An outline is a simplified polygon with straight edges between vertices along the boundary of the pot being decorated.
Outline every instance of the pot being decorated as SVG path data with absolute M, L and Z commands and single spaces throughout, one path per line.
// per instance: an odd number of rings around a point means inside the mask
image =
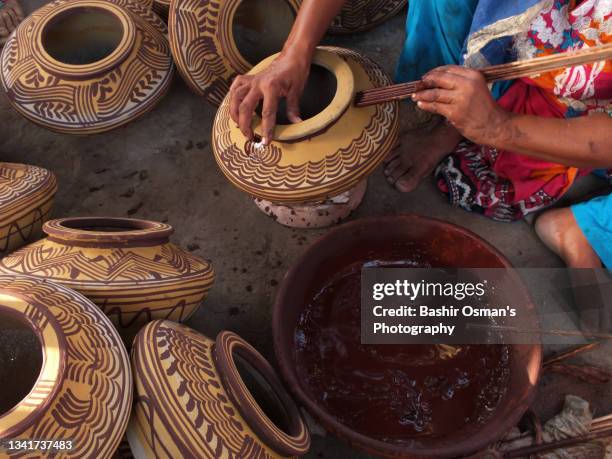
M 186 457 L 209 458 L 270 458 L 298 456 L 306 453 L 310 444 L 310 436 L 298 409 L 283 387 L 270 364 L 249 344 L 232 332 L 221 332 L 214 341 L 182 325 L 167 321 L 155 321 L 146 325 L 137 335 L 132 352 L 132 361 L 136 392 L 135 405 L 127 433 L 131 449 L 136 459 L 165 457 L 170 458 Z
M 11 104 L 19 113 L 40 126 L 59 132 L 74 134 L 90 134 L 104 132 L 127 124 L 153 108 L 169 89 L 174 68 L 163 22 L 143 4 L 129 0 L 56 0 L 40 8 L 25 19 L 10 36 L 0 55 L 0 80 Z
M 444 458 L 468 456 L 495 442 L 516 425 L 533 400 L 541 366 L 542 350 L 539 344 L 470 345 L 457 347 L 446 345 L 361 345 L 360 284 L 363 264 L 395 267 L 464 268 L 511 268 L 510 263 L 501 253 L 475 234 L 449 223 L 412 214 L 356 220 L 331 230 L 308 249 L 287 273 L 278 293 L 273 311 L 274 347 L 281 374 L 299 403 L 325 428 L 358 449 L 380 456 L 392 458 Z M 523 319 L 537 327 L 538 320 L 534 305 L 520 280 L 513 280 L 512 290 L 525 306 L 520 313 Z
M 407 0 L 349 0 L 342 9 L 340 13 L 334 20 L 329 30 L 331 33 L 346 34 L 366 31 L 380 24 L 394 16 L 405 7 L 408 2 Z
M 169 34 L 171 50 L 179 72 L 192 90 L 216 106 L 222 102 L 234 77 L 247 72 L 257 63 L 267 57 L 280 51 L 290 31 L 299 7 L 299 0 L 219 0 L 212 2 L 205 0 L 182 0 L 171 2 L 168 17 Z M 168 0 L 154 0 L 159 3 Z
M 51 212 L 55 195 L 57 191 L 57 182 L 54 174 L 46 169 L 34 166 L 0 162 L 0 258 L 25 244 L 34 241 L 40 237 L 42 225 L 49 217 Z
M 118 334 L 106 316 L 93 304 L 81 295 L 69 289 L 51 282 L 24 276 L 0 275 L 0 434 L 2 457 L 39 458 L 43 450 L 52 451 L 63 458 L 111 458 L 126 430 L 132 404 L 132 379 L 128 355 Z M 44 446 L 28 449 L 27 440 L 49 440 Z
M 48 237 L 25 247 L 0 260 L 0 272 L 27 275 L 53 281 L 78 291 L 100 307 L 117 328 L 128 347 L 136 333 L 144 324 L 154 319 L 185 321 L 198 309 L 214 282 L 214 272 L 210 263 L 187 252 L 168 241 L 173 229 L 170 225 L 151 221 L 122 218 L 83 217 L 52 220 L 44 224 L 43 229 Z
M 261 137 L 261 118 L 257 115 L 254 123 L 255 141 L 248 140 L 230 118 L 228 97 L 219 108 L 214 123 L 212 144 L 217 163 L 228 180 L 243 191 L 257 199 L 290 207 L 301 206 L 300 213 L 309 212 L 317 217 L 322 212 L 321 205 L 327 205 L 337 197 L 347 192 L 353 196 L 360 196 L 359 186 L 386 157 L 396 141 L 398 130 L 398 102 L 393 102 L 360 108 L 355 107 L 353 103 L 355 92 L 390 84 L 391 80 L 376 63 L 352 51 L 331 47 L 319 47 L 315 53 L 310 75 L 301 102 L 302 123 L 291 124 L 285 119 L 283 106 L 279 111 L 278 122 L 272 142 L 266 147 L 257 140 Z M 345 216 L 360 203 L 354 199 L 338 200 L 335 205 L 344 207 Z M 256 66 L 250 73 L 255 74 L 269 66 L 276 56 L 271 56 Z M 316 218 L 311 226 L 322 226 Z M 305 212 L 303 206 L 311 207 Z

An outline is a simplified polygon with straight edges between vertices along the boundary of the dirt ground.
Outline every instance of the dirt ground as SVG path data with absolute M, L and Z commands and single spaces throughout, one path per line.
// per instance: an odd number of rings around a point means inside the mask
M 131 125 L 110 133 L 88 137 L 78 137 L 56 134 L 38 127 L 19 116 L 9 105 L 4 95 L 0 97 L 0 160 L 34 164 L 54 170 L 60 182 L 54 216 L 125 216 L 165 221 L 175 226 L 174 242 L 198 255 L 212 260 L 218 277 L 211 295 L 188 325 L 212 337 L 222 329 L 233 330 L 255 345 L 268 358 L 273 359 L 271 344 L 271 308 L 277 288 L 286 271 L 307 246 L 324 232 L 319 230 L 293 230 L 282 227 L 259 211 L 248 197 L 236 189 L 222 176 L 213 159 L 210 143 L 211 129 L 215 109 L 192 94 L 177 75 L 170 93 L 155 110 Z M 434 186 L 432 179 L 427 180 L 412 194 L 400 194 L 389 187 L 379 169 L 371 176 L 365 200 L 351 218 L 409 212 L 445 219 L 470 229 L 497 247 L 516 267 L 562 267 L 561 261 L 539 242 L 529 223 L 499 223 L 450 207 Z M 599 415 L 612 411 L 611 384 L 587 385 L 569 377 L 545 375 L 541 382 L 535 409 L 546 418 L 560 408 L 565 393 L 586 397 Z M 326 39 L 326 43 L 349 47 L 366 54 L 380 63 L 392 74 L 404 37 L 405 11 L 377 29 L 364 34 Z M 315 437 L 309 457 L 352 458 L 363 457 L 331 436 Z M 612 368 L 611 354 L 604 349 L 575 360 L 592 362 Z M 593 182 L 588 179 L 578 185 L 577 195 L 591 188 Z M 410 126 L 409 110 L 404 110 L 403 125 Z

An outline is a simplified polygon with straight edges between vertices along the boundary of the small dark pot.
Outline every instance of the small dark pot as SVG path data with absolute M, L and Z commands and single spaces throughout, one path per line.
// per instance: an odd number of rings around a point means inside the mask
M 273 317 L 274 347 L 281 373 L 296 398 L 323 427 L 355 447 L 366 452 L 390 458 L 438 458 L 464 456 L 477 451 L 498 440 L 511 428 L 516 425 L 533 400 L 541 366 L 542 352 L 541 345 L 510 345 L 510 373 L 506 394 L 486 424 L 471 424 L 450 435 L 441 438 L 417 439 L 406 445 L 389 444 L 363 435 L 342 424 L 322 408 L 310 394 L 298 377 L 296 365 L 294 340 L 295 328 L 304 307 L 327 279 L 347 265 L 376 256 L 377 251 L 392 244 L 410 253 L 411 259 L 418 258 L 436 267 L 493 268 L 511 268 L 509 261 L 496 249 L 474 233 L 455 225 L 438 220 L 414 215 L 402 215 L 362 219 L 340 226 L 326 234 L 310 247 L 292 267 L 283 281 L 274 306 Z M 533 323 L 537 324 L 536 309 L 532 306 L 521 313 L 533 315 Z M 517 284 L 517 289 L 524 289 L 523 285 Z

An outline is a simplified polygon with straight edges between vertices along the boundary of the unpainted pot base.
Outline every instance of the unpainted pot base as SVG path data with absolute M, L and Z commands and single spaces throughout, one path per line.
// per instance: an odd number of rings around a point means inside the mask
M 338 223 L 345 219 L 361 204 L 367 188 L 367 180 L 364 180 L 352 189 L 346 192 L 320 203 L 305 205 L 295 205 L 291 206 L 279 204 L 275 204 L 269 201 L 254 197 L 254 201 L 258 208 L 282 225 L 294 228 L 311 228 L 315 229 L 328 227 Z

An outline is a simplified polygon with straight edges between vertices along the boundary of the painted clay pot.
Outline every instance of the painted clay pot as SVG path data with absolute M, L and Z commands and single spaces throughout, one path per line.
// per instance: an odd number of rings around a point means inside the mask
M 291 207 L 322 203 L 357 187 L 385 158 L 396 141 L 398 129 L 398 103 L 394 102 L 357 109 L 353 104 L 355 92 L 392 83 L 390 79 L 376 63 L 354 52 L 341 48 L 319 47 L 315 53 L 310 75 L 301 103 L 302 123 L 290 124 L 284 119 L 284 108 L 280 108 L 273 140 L 267 147 L 257 141 L 261 135 L 261 118 L 257 116 L 254 122 L 255 141 L 248 140 L 230 118 L 228 97 L 217 111 L 213 129 L 213 149 L 218 165 L 228 180 L 244 192 L 258 199 Z M 266 68 L 276 57 L 272 56 L 256 66 L 250 73 L 257 73 Z
M 132 379 L 128 356 L 119 335 L 105 315 L 91 302 L 76 292 L 48 281 L 24 276 L 0 275 L 0 359 L 2 363 L 0 405 L 0 439 L 41 439 L 71 442 L 72 449 L 56 444 L 58 456 L 69 458 L 111 458 L 127 428 L 132 402 Z M 41 448 L 33 450 L 8 453 L 2 457 L 41 457 Z
M 258 208 L 279 223 L 288 227 L 305 229 L 324 228 L 340 222 L 349 216 L 359 205 L 362 201 L 367 188 L 367 180 L 364 180 L 354 188 L 338 196 L 328 200 L 322 203 L 309 205 L 296 205 L 290 206 L 279 204 L 257 198 L 254 201 Z
M 146 325 L 136 337 L 132 353 L 132 360 L 136 391 L 135 407 L 128 427 L 127 436 L 135 459 L 188 457 L 199 458 L 267 458 L 288 457 L 305 454 L 309 448 L 310 436 L 298 409 L 283 387 L 269 363 L 252 347 L 234 333 L 222 332 L 212 340 L 182 325 L 167 321 L 155 321 Z
M 366 31 L 380 24 L 394 16 L 405 7 L 408 2 L 407 0 L 349 0 L 338 15 L 334 20 L 329 30 L 330 33 L 346 34 Z
M 48 237 L 14 252 L 0 261 L 0 272 L 25 274 L 54 281 L 81 293 L 101 308 L 117 328 L 128 346 L 136 332 L 146 323 L 154 319 L 186 320 L 198 309 L 214 282 L 214 274 L 211 263 L 186 252 L 168 241 L 174 229 L 167 224 L 135 219 L 90 217 L 86 218 L 67 218 L 49 221 L 42 227 Z
M 219 105 L 228 91 L 233 78 L 237 75 L 246 73 L 257 63 L 267 57 L 280 51 L 290 31 L 299 7 L 299 0 L 217 0 L 213 2 L 206 0 L 182 0 L 171 2 L 168 18 L 170 45 L 178 70 L 191 89 L 215 105 Z
M 129 123 L 153 108 L 169 89 L 174 69 L 163 22 L 143 4 L 130 0 L 56 0 L 40 8 L 25 19 L 9 38 L 0 57 L 0 80 L 12 106 L 24 116 L 39 125 L 58 132 L 76 134 L 91 134 L 107 131 Z
M 55 175 L 48 170 L 38 167 L 26 165 L 0 162 L 0 257 L 4 256 L 23 245 L 40 238 L 42 225 L 50 216 L 57 187 Z
M 398 458 L 442 458 L 467 456 L 494 443 L 518 422 L 533 400 L 541 367 L 542 349 L 540 345 L 509 345 L 509 376 L 505 393 L 497 407 L 486 422 L 469 424 L 447 436 L 435 437 L 416 437 L 403 445 L 388 443 L 358 433 L 340 422 L 330 413 L 323 409 L 298 376 L 295 357 L 295 330 L 302 311 L 311 299 L 337 272 L 354 263 L 376 259 L 378 253 L 387 252 L 391 246 L 400 256 L 435 267 L 490 268 L 511 268 L 509 261 L 496 249 L 472 232 L 450 223 L 414 215 L 401 215 L 357 220 L 333 229 L 308 248 L 288 272 L 280 288 L 273 310 L 274 347 L 281 374 L 299 403 L 326 429 L 360 450 L 380 456 Z M 521 316 L 530 323 L 537 324 L 538 320 L 532 302 L 526 301 L 531 307 L 521 311 Z M 521 282 L 517 280 L 515 293 L 529 296 Z

